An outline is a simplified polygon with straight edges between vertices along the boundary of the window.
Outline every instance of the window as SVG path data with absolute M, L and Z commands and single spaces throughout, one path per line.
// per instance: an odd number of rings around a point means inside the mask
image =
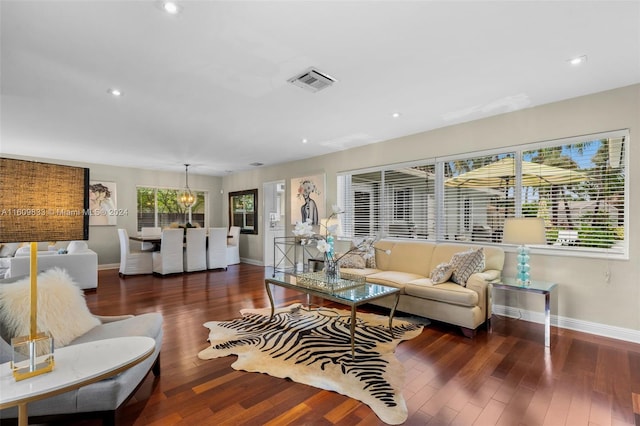
M 180 190 L 176 189 L 143 187 L 137 187 L 137 229 L 139 230 L 143 227 L 167 227 L 174 223 L 181 225 L 188 223 L 205 227 L 206 220 L 205 216 L 207 192 L 193 191 L 196 196 L 196 203 L 189 209 L 181 205 L 178 201 L 178 195 Z
M 242 234 L 258 234 L 258 220 L 257 215 L 258 190 L 256 189 L 242 191 L 232 192 L 229 193 L 229 220 L 230 226 L 239 226 Z
M 339 176 L 339 194 L 350 194 L 342 198 L 345 214 L 340 216 L 342 233 L 346 236 L 362 236 L 382 234 L 398 237 L 434 238 L 435 220 L 435 187 L 434 178 L 435 174 L 434 165 L 409 165 L 390 170 L 375 170 Z
M 524 145 L 505 150 L 434 159 L 423 163 L 347 173 L 338 176 L 338 196 L 346 213 L 342 217 L 342 233 L 348 237 L 382 233 L 386 236 L 492 243 L 501 243 L 505 217 L 533 216 L 545 218 L 547 239 L 546 249 L 589 255 L 600 254 L 628 256 L 626 225 L 628 221 L 628 185 L 626 181 L 628 131 L 615 131 L 601 134 Z

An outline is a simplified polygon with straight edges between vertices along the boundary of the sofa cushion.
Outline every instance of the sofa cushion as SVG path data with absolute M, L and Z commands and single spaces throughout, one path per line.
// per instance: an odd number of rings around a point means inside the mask
M 452 281 L 463 286 L 465 286 L 468 279 L 473 273 L 483 271 L 485 265 L 483 248 L 479 248 L 457 253 L 452 257 L 450 263 L 453 269 L 451 280 Z
M 367 275 L 366 279 L 368 283 L 379 284 L 390 286 L 398 288 L 403 289 L 408 282 L 422 278 L 426 278 L 424 276 L 417 274 L 408 272 L 394 271 L 382 271 L 373 274 Z M 405 292 L 402 290 L 401 294 Z
M 425 280 L 416 280 L 406 284 L 404 288 L 405 294 L 412 296 L 463 306 L 468 306 L 472 307 L 478 305 L 478 294 L 472 290 L 451 282 L 434 285 Z
M 73 281 L 66 271 L 58 268 L 53 268 L 38 275 L 38 311 L 37 322 L 39 331 L 48 331 L 54 339 L 54 347 L 59 348 L 67 345 L 74 339 L 101 323 L 92 315 L 86 305 L 83 292 Z M 28 335 L 30 330 L 30 277 L 26 277 L 13 283 L 0 285 L 0 322 L 2 326 L 3 337 L 8 341 L 13 337 Z
M 431 257 L 436 243 L 421 241 L 405 241 L 397 242 L 386 240 L 382 240 L 375 244 L 378 249 L 377 256 L 377 265 L 379 269 L 390 271 L 402 271 L 420 275 L 425 277 L 429 276 L 433 268 L 431 265 Z M 390 250 L 390 255 L 384 252 L 379 250 Z
M 340 271 L 341 273 L 345 273 L 362 276 L 368 276 L 377 273 L 382 271 L 378 269 L 366 268 L 362 269 L 354 268 L 342 268 L 341 266 Z
M 84 252 L 87 252 L 89 249 L 87 243 L 84 241 L 71 241 L 68 245 L 66 250 L 68 254 Z

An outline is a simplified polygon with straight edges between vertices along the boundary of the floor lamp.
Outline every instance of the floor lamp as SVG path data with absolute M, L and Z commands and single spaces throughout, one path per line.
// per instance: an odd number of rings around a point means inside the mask
M 90 169 L 6 158 L 0 158 L 0 242 L 30 242 L 30 302 L 29 311 L 30 328 L 29 335 L 12 338 L 13 356 L 12 369 L 15 380 L 22 380 L 48 372 L 54 368 L 53 347 L 53 339 L 43 330 L 38 331 L 37 313 L 37 242 L 80 240 L 88 240 L 88 200 L 89 170 Z
M 517 275 L 516 280 L 519 285 L 526 286 L 530 285 L 529 249 L 526 245 L 535 244 L 546 244 L 545 224 L 543 218 L 506 218 L 503 231 L 503 243 L 510 244 L 518 244 L 517 267 Z

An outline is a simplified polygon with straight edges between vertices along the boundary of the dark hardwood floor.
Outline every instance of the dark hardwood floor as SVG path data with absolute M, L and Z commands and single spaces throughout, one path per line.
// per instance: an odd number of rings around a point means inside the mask
M 407 425 L 630 425 L 637 421 L 640 390 L 640 345 L 554 328 L 551 349 L 544 348 L 544 333 L 542 325 L 511 319 L 493 318 L 491 333 L 482 328 L 474 339 L 467 339 L 454 327 L 434 322 L 417 338 L 399 345 L 396 353 L 405 365 L 407 376 L 404 392 L 409 410 Z M 201 272 L 167 277 L 145 276 L 119 278 L 116 270 L 99 271 L 99 290 L 85 294 L 89 307 L 96 314 L 109 315 L 158 311 L 164 315 L 164 337 L 161 376 L 155 380 L 151 374 L 121 413 L 121 423 L 127 425 L 370 425 L 383 424 L 367 406 L 344 396 L 262 374 L 235 371 L 230 366 L 236 357 L 208 360 L 197 359 L 197 353 L 206 347 L 207 329 L 201 324 L 210 320 L 226 320 L 239 316 L 239 309 L 270 306 L 264 287 L 265 268 L 243 264 L 231 266 L 227 271 Z M 302 294 L 276 287 L 273 294 L 279 305 L 303 300 Z M 80 420 L 73 425 L 99 425 L 93 420 Z M 366 311 L 383 312 L 371 307 L 364 306 Z

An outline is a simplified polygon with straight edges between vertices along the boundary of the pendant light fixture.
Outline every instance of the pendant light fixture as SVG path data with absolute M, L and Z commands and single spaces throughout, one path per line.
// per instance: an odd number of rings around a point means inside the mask
M 188 180 L 188 168 L 191 164 L 185 164 L 185 188 L 178 193 L 178 202 L 186 208 L 190 208 L 194 205 L 196 201 L 196 197 L 189 187 Z

